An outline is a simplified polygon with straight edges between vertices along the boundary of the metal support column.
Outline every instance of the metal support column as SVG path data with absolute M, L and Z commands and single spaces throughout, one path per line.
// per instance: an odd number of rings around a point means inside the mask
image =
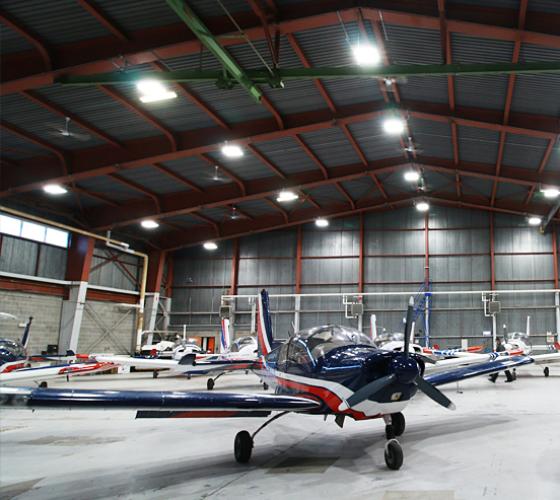
M 149 255 L 147 282 L 147 293 L 145 301 L 145 317 L 144 330 L 152 332 L 155 328 L 159 305 L 160 295 L 162 283 L 164 266 L 167 254 L 163 251 L 151 251 Z M 134 348 L 136 352 L 140 352 L 142 341 L 142 332 L 138 332 Z

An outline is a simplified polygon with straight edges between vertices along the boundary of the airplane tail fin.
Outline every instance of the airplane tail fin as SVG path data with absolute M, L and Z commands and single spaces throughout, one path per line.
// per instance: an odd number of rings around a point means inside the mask
M 21 343 L 25 349 L 26 348 L 27 348 L 29 342 L 30 336 L 30 329 L 33 318 L 34 317 L 29 317 L 29 319 L 26 325 L 22 336 Z
M 269 300 L 268 291 L 262 289 L 257 298 L 257 333 L 258 351 L 259 355 L 266 355 L 270 353 L 272 349 L 273 341 L 272 325 L 269 306 Z
M 221 323 L 220 351 L 221 354 L 229 352 L 231 347 L 230 328 L 230 321 L 226 318 L 222 318 Z
M 373 313 L 370 317 L 371 331 L 371 340 L 375 342 L 377 338 L 377 330 L 376 315 L 374 314 Z

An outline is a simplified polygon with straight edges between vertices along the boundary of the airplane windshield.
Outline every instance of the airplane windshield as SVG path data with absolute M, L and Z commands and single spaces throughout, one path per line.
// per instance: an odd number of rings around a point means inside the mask
M 25 357 L 25 350 L 23 346 L 19 343 L 8 339 L 0 339 L 0 354 L 3 361 L 10 361 L 19 359 Z
M 326 326 L 315 327 L 298 333 L 298 337 L 306 343 L 309 351 L 315 360 L 323 356 L 332 350 L 341 346 L 356 345 L 373 345 L 372 341 L 365 335 L 359 331 L 351 327 L 336 325 L 324 325 Z
M 245 336 L 247 337 L 242 337 L 234 341 L 232 346 L 231 349 L 232 352 L 237 352 L 248 345 L 255 344 L 255 340 L 254 338 L 250 336 Z

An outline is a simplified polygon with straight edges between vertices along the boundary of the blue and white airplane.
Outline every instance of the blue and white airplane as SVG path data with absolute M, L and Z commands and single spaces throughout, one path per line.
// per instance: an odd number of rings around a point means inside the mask
M 245 463 L 250 460 L 256 434 L 273 421 L 290 412 L 327 416 L 334 415 L 336 423 L 342 428 L 346 417 L 359 420 L 383 418 L 386 428 L 385 462 L 390 469 L 399 469 L 403 462 L 403 450 L 397 439 L 405 430 L 405 419 L 402 412 L 419 389 L 437 403 L 449 409 L 455 408 L 452 402 L 434 386 L 532 363 L 532 358 L 523 356 L 511 357 L 459 368 L 423 377 L 425 368 L 422 356 L 408 352 L 413 306 L 409 303 L 406 323 L 405 348 L 403 352 L 383 351 L 374 346 L 369 339 L 357 330 L 337 325 L 327 325 L 301 331 L 279 346 L 274 346 L 267 291 L 262 290 L 258 300 L 258 343 L 263 375 L 276 394 L 215 393 L 211 392 L 88 390 L 27 388 L 0 388 L 0 405 L 5 406 L 21 406 L 34 409 L 47 407 L 72 408 L 137 409 L 137 418 L 192 418 L 265 417 L 279 411 L 251 434 L 244 430 L 235 435 L 234 454 L 238 462 Z

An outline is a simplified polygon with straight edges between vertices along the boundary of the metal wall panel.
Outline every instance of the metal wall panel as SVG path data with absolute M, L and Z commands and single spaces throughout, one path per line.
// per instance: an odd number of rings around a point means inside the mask
M 38 276 L 49 278 L 62 280 L 65 279 L 67 253 L 67 249 L 46 245 L 41 245 L 41 250 L 39 255 L 38 270 Z
M 89 277 L 89 283 L 95 285 L 127 290 L 137 290 L 137 284 L 134 282 L 138 280 L 140 271 L 138 258 L 133 256 L 114 251 L 110 251 L 103 248 L 95 248 L 92 263 L 92 270 Z M 107 259 L 111 259 L 114 255 L 118 255 L 120 263 L 114 262 L 107 262 Z
M 320 232 L 322 231 L 305 230 L 303 234 L 302 239 L 302 253 L 304 257 L 313 256 L 313 257 L 322 256 L 358 256 L 359 252 L 359 233 L 355 231 L 338 231 L 332 230 Z
M 35 276 L 35 265 L 37 257 L 39 244 L 31 241 L 8 237 L 3 235 L 0 260 L 0 271 Z

